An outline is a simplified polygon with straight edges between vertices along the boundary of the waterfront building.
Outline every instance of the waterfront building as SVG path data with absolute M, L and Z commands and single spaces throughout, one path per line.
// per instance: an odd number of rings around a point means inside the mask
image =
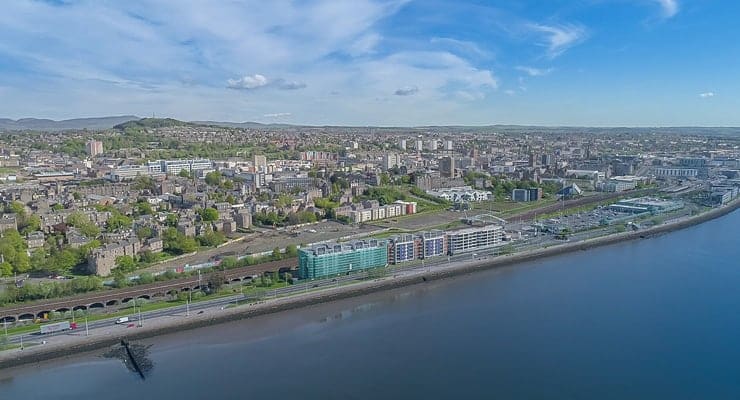
M 298 274 L 301 279 L 311 279 L 324 277 L 386 266 L 388 262 L 388 250 L 387 241 L 373 239 L 342 243 L 318 244 L 299 251 L 299 263 Z
M 448 232 L 448 251 L 450 255 L 466 252 L 481 250 L 499 245 L 503 241 L 504 233 L 503 227 L 496 225 L 485 225 L 487 226 L 474 227 Z
M 425 232 L 421 234 L 421 249 L 417 252 L 421 258 L 426 258 L 438 256 L 441 256 L 447 253 L 447 240 L 445 231 L 434 230 L 436 231 Z
M 404 235 L 394 236 L 389 239 L 388 246 L 388 262 L 391 264 L 396 264 L 413 260 L 419 257 L 417 253 L 420 246 L 417 244 L 422 241 L 418 238 L 411 234 L 406 234 Z
M 657 214 L 664 213 L 680 209 L 684 207 L 684 203 L 680 201 L 666 200 L 655 198 L 643 197 L 639 198 L 625 199 L 609 206 L 609 209 L 620 212 L 633 213 L 633 214 L 651 212 L 649 213 Z

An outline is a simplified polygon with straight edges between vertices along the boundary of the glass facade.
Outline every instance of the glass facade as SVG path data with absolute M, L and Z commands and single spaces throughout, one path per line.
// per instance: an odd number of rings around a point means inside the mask
M 361 241 L 344 244 L 322 245 L 313 246 L 307 249 L 301 249 L 299 253 L 299 278 L 304 279 L 321 278 L 361 270 L 386 266 L 388 262 L 388 253 L 387 242 L 383 241 L 371 240 L 373 241 Z

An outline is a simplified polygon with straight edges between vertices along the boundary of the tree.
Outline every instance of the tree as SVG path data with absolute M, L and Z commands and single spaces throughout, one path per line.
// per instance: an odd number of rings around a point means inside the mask
M 176 227 L 178 225 L 179 221 L 179 217 L 177 214 L 173 213 L 168 213 L 165 219 L 165 225 L 172 227 Z
M 69 225 L 74 227 L 80 231 L 84 235 L 91 238 L 97 237 L 100 233 L 100 229 L 91 221 L 87 215 L 79 211 L 75 211 L 67 217 L 66 222 Z
M 114 212 L 107 221 L 107 228 L 109 232 L 114 232 L 119 230 L 126 229 L 130 228 L 132 224 L 132 220 L 128 217 L 119 213 L 120 212 Z
M 180 177 L 186 178 L 190 178 L 191 176 L 189 172 L 187 170 L 183 169 L 178 173 L 179 178 Z
M 382 186 L 386 186 L 390 184 L 390 178 L 388 174 L 384 172 L 385 173 L 381 173 L 380 178 L 380 183 Z
M 201 219 L 205 222 L 210 222 L 215 221 L 219 218 L 219 214 L 217 210 L 209 207 L 209 208 L 202 209 L 200 213 Z
M 150 250 L 146 250 L 140 254 L 140 258 L 142 262 L 146 263 L 150 263 L 155 262 L 158 258 L 158 256 Z
M 13 276 L 13 268 L 11 264 L 9 262 L 5 261 L 5 262 L 0 263 L 0 276 L 9 277 L 9 276 Z
M 230 256 L 229 256 L 222 259 L 221 262 L 220 266 L 225 269 L 229 269 L 234 268 L 238 265 L 238 261 L 236 257 Z
M 26 242 L 17 230 L 13 229 L 4 230 L 2 237 L 0 239 L 0 255 L 2 255 L 2 260 L 10 264 L 13 271 L 18 272 L 27 272 L 30 268 L 30 264 L 28 255 L 26 251 Z
M 149 272 L 144 272 L 139 275 L 139 279 L 138 279 L 140 284 L 146 284 L 153 283 L 155 280 L 153 275 Z
M 285 249 L 285 253 L 286 257 L 296 257 L 298 254 L 298 250 L 296 245 L 294 244 L 288 244 Z
M 142 201 L 137 202 L 135 206 L 135 214 L 138 215 L 150 215 L 154 214 L 154 211 L 151 206 L 146 200 L 142 200 Z
M 132 272 L 136 269 L 136 263 L 132 256 L 125 255 L 117 257 L 115 261 L 118 269 L 125 273 Z
M 16 214 L 17 216 L 22 218 L 26 216 L 25 208 L 24 204 L 18 201 L 14 201 L 9 204 L 7 208 L 7 212 Z
M 194 238 L 190 237 L 184 237 L 181 242 L 180 248 L 181 248 L 182 253 L 190 253 L 196 251 L 198 247 L 198 243 L 197 242 Z
M 223 233 L 219 232 L 215 232 L 211 231 L 201 235 L 197 237 L 198 242 L 203 246 L 215 247 L 225 242 L 226 239 Z
M 128 286 L 129 284 L 129 280 L 121 270 L 117 268 L 116 268 L 112 270 L 113 274 L 113 278 L 114 278 L 113 286 L 117 288 L 123 288 Z
M 78 201 L 82 199 L 82 194 L 79 192 L 76 191 L 72 193 L 74 200 Z
M 32 215 L 27 218 L 26 218 L 24 227 L 23 225 L 21 230 L 25 233 L 27 233 L 34 232 L 40 230 L 41 224 L 41 220 L 39 216 L 35 215 Z
M 50 207 L 54 211 L 60 211 L 64 209 L 64 205 L 60 203 L 56 203 Z
M 137 176 L 134 180 L 132 185 L 132 189 L 137 190 L 144 190 L 155 191 L 155 183 L 153 179 L 149 176 Z
M 222 274 L 218 273 L 212 273 L 208 276 L 207 281 L 208 285 L 209 289 L 210 289 L 215 292 L 217 291 L 223 286 L 224 282 L 224 277 Z
M 135 232 L 138 238 L 141 240 L 152 238 L 154 236 L 154 232 L 151 227 L 146 226 L 143 226 L 136 228 Z
M 271 256 L 273 260 L 279 260 L 282 258 L 282 254 L 279 248 L 280 247 L 275 247 L 272 252 L 272 254 Z
M 214 171 L 207 173 L 205 177 L 205 182 L 209 185 L 214 186 L 218 186 L 221 180 L 221 173 L 217 171 Z

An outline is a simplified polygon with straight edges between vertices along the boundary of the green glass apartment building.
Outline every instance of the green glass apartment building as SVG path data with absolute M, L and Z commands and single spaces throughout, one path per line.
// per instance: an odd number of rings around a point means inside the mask
M 321 278 L 350 272 L 386 266 L 388 262 L 388 248 L 386 240 L 361 240 L 346 243 L 318 244 L 299 251 L 299 267 L 298 274 L 301 279 L 308 279 Z

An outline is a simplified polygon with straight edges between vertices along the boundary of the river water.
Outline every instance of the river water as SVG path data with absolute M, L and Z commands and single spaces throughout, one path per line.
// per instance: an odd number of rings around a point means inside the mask
M 154 366 L 144 382 L 118 360 L 100 357 L 101 352 L 0 372 L 0 399 L 384 399 L 407 398 L 440 399 L 658 399 L 740 399 L 740 211 L 728 216 L 663 236 L 574 253 L 457 278 L 289 312 L 150 339 L 150 357 Z

